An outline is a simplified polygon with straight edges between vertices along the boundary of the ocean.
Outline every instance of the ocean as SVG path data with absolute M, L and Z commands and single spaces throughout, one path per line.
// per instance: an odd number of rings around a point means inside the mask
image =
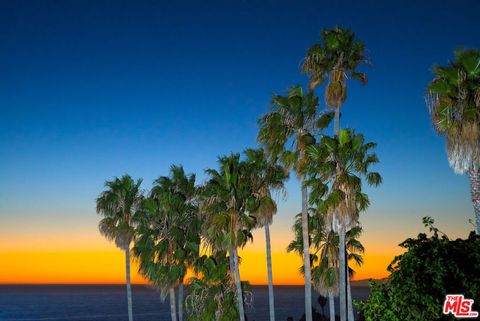
M 0 285 L 0 320 L 7 321 L 128 321 L 125 285 Z M 161 301 L 158 292 L 146 285 L 132 285 L 134 321 L 171 321 L 168 297 L 165 302 Z M 274 286 L 275 295 L 276 321 L 286 321 L 288 317 L 293 317 L 293 320 L 298 321 L 303 314 L 304 306 L 304 289 L 300 286 Z M 253 306 L 247 309 L 248 321 L 268 321 L 268 286 L 251 286 L 254 297 Z M 367 299 L 370 290 L 365 287 L 352 287 L 352 294 L 354 299 Z M 314 308 L 322 311 L 317 301 L 318 294 L 313 293 Z M 324 310 L 328 316 L 328 302 Z

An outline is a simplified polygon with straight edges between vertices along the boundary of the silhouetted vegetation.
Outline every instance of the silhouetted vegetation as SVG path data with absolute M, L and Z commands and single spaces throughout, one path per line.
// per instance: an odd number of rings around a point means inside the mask
M 368 300 L 364 302 L 356 302 L 366 321 L 414 321 L 455 320 L 452 315 L 442 315 L 442 309 L 446 294 L 462 294 L 466 297 L 477 301 L 474 310 L 478 311 L 478 303 L 480 296 L 480 237 L 473 232 L 465 239 L 451 240 L 433 225 L 434 220 L 426 216 L 423 220 L 424 225 L 430 229 L 431 236 L 421 232 L 416 238 L 409 238 L 399 245 L 406 249 L 405 253 L 395 257 L 388 267 L 391 276 L 383 283 L 370 282 L 371 294 Z

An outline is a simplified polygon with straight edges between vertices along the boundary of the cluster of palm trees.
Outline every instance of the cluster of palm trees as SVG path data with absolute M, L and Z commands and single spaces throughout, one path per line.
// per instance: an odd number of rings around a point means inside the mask
M 148 194 L 140 190 L 141 180 L 135 181 L 128 175 L 106 182 L 106 188 L 97 199 L 97 212 L 104 216 L 99 225 L 101 233 L 125 250 L 127 263 L 127 284 L 129 317 L 132 318 L 131 294 L 129 280 L 129 268 L 130 246 L 133 242 L 133 253 L 139 264 L 139 271 L 155 288 L 159 289 L 163 299 L 169 294 L 172 320 L 184 321 L 184 302 L 190 311 L 187 320 L 245 320 L 244 303 L 248 301 L 248 287 L 240 281 L 238 248 L 244 246 L 252 237 L 252 229 L 261 227 L 266 229 L 267 241 L 267 256 L 270 257 L 270 241 L 268 228 L 277 209 L 272 191 L 281 190 L 288 174 L 281 165 L 270 163 L 262 149 L 246 149 L 243 154 L 233 154 L 219 158 L 219 169 L 207 169 L 208 181 L 198 187 L 193 174 L 187 175 L 181 166 L 171 166 L 170 175 L 157 178 Z M 194 274 L 190 279 L 189 294 L 184 298 L 184 281 L 190 269 Z M 175 291 L 178 287 L 178 314 Z M 269 273 L 271 281 L 271 260 L 269 260 Z
M 362 189 L 364 183 L 375 186 L 381 184 L 381 176 L 369 169 L 379 161 L 373 151 L 375 144 L 365 141 L 364 137 L 351 129 L 340 129 L 340 109 L 346 99 L 348 79 L 357 79 L 366 84 L 366 75 L 356 69 L 366 61 L 364 44 L 356 39 L 352 30 L 336 28 L 321 31 L 321 41 L 308 50 L 301 69 L 309 78 L 307 89 L 296 85 L 288 89 L 285 95 L 273 95 L 270 112 L 259 119 L 258 141 L 262 147 L 246 150 L 242 153 L 219 157 L 218 168 L 206 170 L 207 182 L 197 185 L 193 174 L 187 175 L 181 166 L 172 166 L 169 176 L 158 177 L 149 193 L 140 190 L 141 180 L 135 181 L 128 175 L 106 182 L 106 188 L 97 199 L 97 212 L 103 215 L 100 225 L 100 232 L 125 250 L 127 263 L 127 287 L 130 321 L 132 317 L 131 294 L 129 282 L 129 259 L 131 245 L 141 273 L 153 286 L 159 289 L 163 298 L 170 296 L 172 321 L 195 320 L 245 321 L 245 307 L 251 300 L 248 284 L 240 278 L 238 249 L 252 239 L 252 230 L 260 227 L 265 229 L 269 293 L 270 321 L 275 320 L 269 226 L 277 209 L 276 196 L 284 191 L 284 184 L 292 170 L 300 181 L 302 196 L 302 210 L 294 223 L 295 238 L 287 249 L 302 254 L 304 264 L 301 270 L 305 277 L 305 316 L 307 321 L 312 321 L 312 286 L 329 296 L 331 320 L 334 320 L 334 296 L 339 295 L 341 321 L 354 320 L 349 283 L 350 271 L 347 262 L 351 260 L 361 264 L 363 248 L 357 239 L 361 232 L 358 215 L 369 206 L 369 199 Z M 323 85 L 326 108 L 320 111 L 320 100 L 316 93 Z M 326 132 L 334 119 L 334 134 L 329 136 Z M 188 290 L 184 297 L 184 283 L 189 272 Z M 178 287 L 178 305 L 174 293 Z
M 370 171 L 370 166 L 378 162 L 376 155 L 371 151 L 375 144 L 365 142 L 362 134 L 357 134 L 352 130 L 340 130 L 340 109 L 347 97 L 347 79 L 359 79 L 363 85 L 367 80 L 366 75 L 357 69 L 361 64 L 366 63 L 365 50 L 363 43 L 357 40 L 351 30 L 336 28 L 321 31 L 321 41 L 309 48 L 301 69 L 309 78 L 307 92 L 300 86 L 290 88 L 286 96 L 275 95 L 272 100 L 272 111 L 260 119 L 259 141 L 265 146 L 267 152 L 272 159 L 278 159 L 285 166 L 294 170 L 301 183 L 302 193 L 302 214 L 301 212 L 303 253 L 305 284 L 305 312 L 307 321 L 312 321 L 311 290 L 311 283 L 322 284 L 331 289 L 330 293 L 335 293 L 334 288 L 338 288 L 340 304 L 340 321 L 346 321 L 348 309 L 348 319 L 354 320 L 352 303 L 347 304 L 346 232 L 359 226 L 359 213 L 367 208 L 369 204 L 368 196 L 362 192 L 362 178 L 370 185 L 378 186 L 381 182 L 381 177 L 378 173 Z M 338 237 L 338 251 L 323 250 L 322 268 L 316 269 L 315 278 L 312 278 L 312 249 L 309 231 L 309 206 L 313 206 L 313 219 L 322 222 L 321 227 L 314 236 L 320 237 L 312 248 L 318 248 Z M 318 109 L 319 100 L 314 91 L 325 83 L 324 99 L 327 109 L 321 113 Z M 334 136 L 330 137 L 324 133 L 333 117 L 334 121 Z M 331 318 L 333 320 L 333 300 L 330 294 Z M 327 233 L 325 239 L 320 236 L 325 232 Z

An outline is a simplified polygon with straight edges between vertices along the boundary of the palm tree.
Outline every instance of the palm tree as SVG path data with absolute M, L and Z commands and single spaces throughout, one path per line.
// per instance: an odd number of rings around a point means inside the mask
M 114 241 L 117 247 L 125 251 L 126 263 L 126 283 L 129 321 L 133 321 L 131 288 L 130 281 L 130 245 L 134 236 L 134 230 L 133 221 L 135 216 L 140 208 L 144 197 L 140 187 L 142 180 L 134 181 L 129 175 L 125 175 L 120 178 L 115 178 L 114 180 L 105 182 L 106 189 L 100 194 L 96 200 L 96 212 L 104 217 L 99 223 L 99 227 L 100 233 L 110 240 Z
M 312 268 L 312 281 L 315 288 L 321 295 L 329 296 L 329 306 L 330 320 L 335 321 L 335 315 L 334 298 L 338 293 L 338 240 L 333 232 L 328 232 L 325 228 L 323 215 L 319 215 L 318 211 L 314 208 L 309 208 L 309 233 L 310 255 L 310 260 Z M 296 215 L 296 219 L 293 228 L 295 238 L 289 244 L 287 248 L 287 252 L 294 252 L 302 256 L 303 252 L 302 217 L 301 213 Z M 300 267 L 300 272 L 304 275 L 304 267 Z
M 169 239 L 165 237 L 167 233 L 165 214 L 159 201 L 150 197 L 144 202 L 141 216 L 137 218 L 138 226 L 136 230 L 136 238 L 133 250 L 134 254 L 138 261 L 139 271 L 154 287 L 160 290 L 162 302 L 169 295 L 171 317 L 172 321 L 177 321 L 176 302 L 174 288 L 178 281 L 179 275 L 178 270 L 172 271 L 175 262 L 169 258 L 174 252 L 174 246 L 169 246 Z
M 254 226 L 254 218 L 248 215 L 249 202 L 253 201 L 250 178 L 246 163 L 240 160 L 240 154 L 233 154 L 219 158 L 220 170 L 210 169 L 205 170 L 210 179 L 203 188 L 202 197 L 202 210 L 204 222 L 202 234 L 206 244 L 215 252 L 229 251 L 231 280 L 235 282 L 237 303 L 240 321 L 245 321 L 245 316 L 241 281 L 239 267 L 238 246 L 243 247 L 251 236 L 251 231 Z
M 476 232 L 480 235 L 480 50 L 456 50 L 455 55 L 455 61 L 443 67 L 438 66 L 433 69 L 435 77 L 430 83 L 427 90 L 427 102 L 435 129 L 438 133 L 446 137 L 446 141 L 449 163 L 456 173 L 462 174 L 469 173 L 471 188 L 471 196 L 476 218 Z
M 363 230 L 361 226 L 355 226 L 346 232 L 346 255 L 347 259 L 348 273 L 346 273 L 347 283 L 347 290 L 348 312 L 348 319 L 354 321 L 353 302 L 351 291 L 350 279 L 354 274 L 355 272 L 348 264 L 349 261 L 353 261 L 357 266 L 361 266 L 363 263 L 363 259 L 362 255 L 364 252 L 364 247 L 357 239 L 361 236 Z
M 307 159 L 305 153 L 305 148 L 314 142 L 316 123 L 318 124 L 318 128 L 327 127 L 331 119 L 331 115 L 322 115 L 326 117 L 319 117 L 317 111 L 318 99 L 311 91 L 305 94 L 301 86 L 296 86 L 289 89 L 286 96 L 274 95 L 271 104 L 271 111 L 262 117 L 258 122 L 260 127 L 257 139 L 264 147 L 270 159 L 274 160 L 279 159 L 282 164 L 288 169 L 294 169 L 302 185 L 302 208 L 303 236 L 304 240 L 303 257 L 305 269 L 305 305 L 306 321 L 312 321 L 311 274 L 309 255 L 308 228 L 308 192 L 306 186 L 303 185 L 304 177 L 301 173 L 303 168 L 306 164 Z
M 181 234 L 183 231 L 183 237 L 176 238 L 178 243 L 177 253 L 184 253 L 183 263 L 184 267 L 192 267 L 198 256 L 200 241 L 200 223 L 198 215 L 198 190 L 195 184 L 196 174 L 186 175 L 182 166 L 172 166 L 170 170 L 170 177 L 160 177 L 154 182 L 155 186 L 151 189 L 153 194 L 160 194 L 162 189 L 176 195 L 180 198 L 180 206 L 177 207 L 178 211 L 177 222 L 176 228 L 180 228 Z M 183 321 L 184 309 L 184 281 L 185 273 L 182 273 L 179 280 L 178 303 L 178 310 L 179 321 Z
M 335 321 L 335 316 L 334 297 L 338 295 L 339 291 L 338 281 L 339 275 L 339 238 L 338 234 L 328 229 L 324 222 L 325 215 L 315 208 L 310 208 L 309 215 L 309 228 L 311 247 L 312 279 L 315 288 L 320 294 L 329 298 L 329 304 L 330 320 Z M 346 232 L 346 255 L 349 261 L 354 261 L 359 265 L 363 264 L 363 259 L 361 255 L 364 251 L 363 245 L 358 240 L 363 228 L 356 226 Z M 293 227 L 295 239 L 291 241 L 287 249 L 288 252 L 293 251 L 301 255 L 303 246 L 302 242 L 301 225 L 301 213 L 295 217 L 297 218 Z M 354 274 L 354 270 L 350 268 L 347 277 Z M 351 305 L 351 294 L 349 294 L 349 301 Z M 352 317 L 348 317 L 353 320 L 353 310 L 352 309 Z
M 312 277 L 315 287 L 320 294 L 328 296 L 329 302 L 329 312 L 331 321 L 335 321 L 335 308 L 334 297 L 338 296 L 339 290 L 338 282 L 339 274 L 338 248 L 339 250 L 338 241 L 338 236 L 331 231 L 330 232 L 321 234 L 319 235 L 324 235 L 324 242 L 316 245 L 316 246 L 320 251 L 318 265 L 313 270 Z
M 325 100 L 327 107 L 333 108 L 335 112 L 334 131 L 335 135 L 339 134 L 340 109 L 347 97 L 347 92 L 346 81 L 348 77 L 360 80 L 363 85 L 368 81 L 365 73 L 358 72 L 357 68 L 366 61 L 364 44 L 356 39 L 354 33 L 349 29 L 337 28 L 331 29 L 321 30 L 321 42 L 314 45 L 308 50 L 302 66 L 302 72 L 309 76 L 309 87 L 312 91 L 319 85 L 328 79 L 325 91 Z M 345 305 L 345 294 L 343 288 L 340 286 L 340 313 L 341 321 L 346 320 L 346 312 L 343 308 Z M 343 273 L 340 273 L 340 280 L 341 284 L 345 282 Z M 344 261 L 343 255 L 341 254 L 341 261 Z M 345 263 L 341 263 L 342 267 L 346 267 Z
M 345 235 L 346 231 L 358 225 L 359 213 L 367 208 L 369 204 L 368 196 L 362 192 L 362 178 L 366 178 L 368 185 L 377 186 L 381 183 L 381 177 L 379 173 L 370 171 L 370 166 L 378 162 L 378 157 L 370 151 L 377 145 L 373 143 L 365 143 L 363 135 L 357 134 L 352 130 L 341 130 L 336 137 L 323 136 L 318 144 L 307 147 L 310 160 L 307 170 L 309 178 L 306 184 L 311 187 L 311 202 L 317 205 L 321 212 L 325 213 L 326 227 L 339 234 L 339 256 L 340 270 L 345 272 L 339 273 L 340 309 L 340 320 L 345 320 L 347 316 L 346 273 L 347 266 L 345 255 Z
M 352 30 L 339 28 L 321 30 L 321 42 L 313 45 L 308 50 L 302 66 L 302 72 L 309 76 L 309 86 L 312 91 L 327 79 L 328 81 L 325 91 L 325 100 L 327 107 L 335 109 L 335 114 L 334 131 L 337 136 L 339 129 L 340 108 L 347 98 L 347 91 L 346 82 L 347 78 L 358 79 L 362 84 L 366 84 L 367 80 L 366 74 L 356 70 L 362 64 L 366 62 L 365 47 L 363 43 L 357 40 Z
M 271 255 L 270 235 L 269 226 L 272 222 L 273 216 L 277 211 L 277 206 L 271 195 L 271 191 L 284 191 L 284 183 L 288 178 L 288 174 L 280 164 L 269 161 L 263 149 L 245 149 L 246 161 L 252 182 L 251 186 L 256 203 L 251 213 L 255 218 L 258 227 L 264 227 L 265 233 L 268 280 L 270 321 L 275 321 L 272 268 Z
M 163 300 L 169 292 L 170 297 L 171 313 L 172 321 L 177 321 L 175 293 L 175 287 L 179 285 L 178 312 L 178 320 L 183 321 L 183 283 L 188 268 L 193 266 L 194 262 L 198 258 L 200 239 L 199 233 L 200 225 L 196 195 L 195 174 L 186 175 L 181 166 L 171 166 L 170 176 L 161 176 L 156 180 L 148 198 L 144 203 L 142 215 L 138 216 L 134 252 L 139 262 L 139 269 L 142 275 L 150 281 L 153 285 L 161 290 Z

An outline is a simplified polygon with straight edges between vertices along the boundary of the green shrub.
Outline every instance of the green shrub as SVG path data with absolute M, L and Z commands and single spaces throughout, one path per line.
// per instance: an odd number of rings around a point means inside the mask
M 443 304 L 446 294 L 464 294 L 466 298 L 475 300 L 474 310 L 479 312 L 480 288 L 480 237 L 472 231 L 467 239 L 450 240 L 446 235 L 433 226 L 434 220 L 426 216 L 423 220 L 424 225 L 429 228 L 432 234 L 429 238 L 425 233 L 420 233 L 416 239 L 409 238 L 399 245 L 407 250 L 404 254 L 396 256 L 387 269 L 391 273 L 388 279 L 382 283 L 370 282 L 371 295 L 366 302 L 355 302 L 366 321 L 419 321 L 442 320 L 455 320 L 454 316 L 442 314 Z

